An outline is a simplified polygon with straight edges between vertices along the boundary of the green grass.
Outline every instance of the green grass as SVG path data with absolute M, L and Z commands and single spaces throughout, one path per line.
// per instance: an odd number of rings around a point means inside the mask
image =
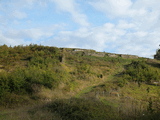
M 89 92 L 93 89 L 93 86 L 89 86 L 91 87 L 88 87 L 82 90 L 74 96 L 77 98 L 79 98 L 84 94 L 85 94 Z
M 59 120 L 63 119 L 68 120 L 86 120 L 90 119 L 97 120 L 103 120 L 110 119 L 119 120 L 138 119 L 153 118 L 158 118 L 158 114 L 160 109 L 159 102 L 160 104 L 160 92 L 159 86 L 156 86 L 150 83 L 153 79 L 159 81 L 160 77 L 160 63 L 158 60 L 154 60 L 142 58 L 134 59 L 127 59 L 119 57 L 117 58 L 108 57 L 82 56 L 83 52 L 79 52 L 76 54 L 72 54 L 71 49 L 66 50 L 65 52 L 61 49 L 54 47 L 40 46 L 36 45 L 22 46 L 9 47 L 5 46 L 0 46 L 0 54 L 1 56 L 0 61 L 0 119 L 9 120 L 29 120 L 27 119 L 36 120 L 50 120 L 54 119 Z M 110 91 L 115 91 L 119 93 L 119 97 L 115 96 L 110 96 Z M 136 82 L 140 81 L 140 85 Z M 142 116 L 144 112 L 146 116 Z M 62 63 L 62 57 L 64 58 Z M 147 91 L 148 87 L 150 91 Z

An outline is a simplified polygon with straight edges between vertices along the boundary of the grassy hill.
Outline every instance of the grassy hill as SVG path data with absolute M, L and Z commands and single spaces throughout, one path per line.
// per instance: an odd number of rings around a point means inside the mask
M 27 119 L 36 120 L 113 120 L 129 120 L 127 119 L 158 120 L 160 117 L 160 65 L 160 61 L 152 59 L 137 57 L 139 56 L 114 54 L 102 52 L 97 52 L 93 50 L 80 49 L 62 48 L 34 45 L 22 46 L 9 47 L 5 45 L 0 46 L 0 119 L 5 120 L 29 120 Z

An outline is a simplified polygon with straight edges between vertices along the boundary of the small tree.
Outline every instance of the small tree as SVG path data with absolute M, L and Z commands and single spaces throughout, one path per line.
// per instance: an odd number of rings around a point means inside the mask
M 160 60 L 160 50 L 159 48 L 156 52 L 155 56 L 154 54 L 154 59 Z

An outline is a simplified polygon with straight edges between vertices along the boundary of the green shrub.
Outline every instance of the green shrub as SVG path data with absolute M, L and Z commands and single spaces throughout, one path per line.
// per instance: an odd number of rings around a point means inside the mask
M 72 98 L 73 99 L 63 100 L 58 100 L 54 102 L 49 105 L 48 106 L 49 110 L 53 111 L 51 112 L 56 112 L 60 115 L 62 119 L 69 120 L 100 120 L 113 119 L 117 119 L 121 117 L 117 115 L 114 110 L 110 108 L 111 107 L 105 105 L 101 102 L 100 101 L 88 100 Z
M 78 73 L 90 73 L 90 66 L 91 65 L 82 63 L 78 65 L 77 68 Z
M 7 72 L 0 72 L 0 100 L 4 99 L 3 98 L 10 90 L 8 77 L 6 73 Z
M 126 65 L 126 70 L 124 71 L 123 76 L 125 75 L 129 75 L 130 76 L 129 80 L 130 79 L 133 81 L 141 83 L 143 82 L 150 83 L 152 79 L 153 80 L 158 80 L 159 76 L 159 75 L 155 69 L 154 69 L 150 66 L 145 63 L 146 62 L 140 61 L 133 61 L 132 63 L 127 66 Z
M 38 67 L 30 67 L 28 68 L 23 69 L 19 68 L 17 69 L 12 72 L 9 73 L 5 72 L 0 72 L 0 102 L 2 102 L 7 99 L 5 98 L 7 97 L 12 94 L 21 95 L 31 95 L 36 92 L 34 87 L 36 86 L 34 85 L 41 87 L 39 86 L 43 86 L 50 89 L 54 89 L 60 84 L 58 83 L 64 82 L 68 80 L 70 76 L 69 77 L 69 73 L 66 72 L 62 69 L 56 70 L 58 71 L 50 70 L 51 69 L 47 70 L 41 69 Z M 7 94 L 8 96 L 6 96 Z

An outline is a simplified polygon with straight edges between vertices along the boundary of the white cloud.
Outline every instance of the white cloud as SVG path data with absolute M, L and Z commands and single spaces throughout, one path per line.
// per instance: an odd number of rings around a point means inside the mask
M 13 29 L 9 29 L 5 31 L 1 31 L 0 34 L 0 44 L 14 45 L 23 44 L 27 44 L 31 43 L 40 44 L 40 42 L 46 41 L 48 38 L 53 36 L 54 34 L 55 36 L 56 31 L 63 28 L 63 25 L 49 25 L 51 26 L 47 26 L 42 28 L 37 28 L 23 29 L 19 30 Z
M 159 6 L 160 2 L 159 0 L 152 0 L 154 1 L 146 0 L 137 0 L 134 2 L 130 0 L 102 0 L 96 1 L 98 0 L 93 0 L 89 2 L 94 8 L 106 14 L 106 16 L 113 18 L 131 18 L 135 20 L 136 19 L 140 19 L 144 20 L 143 18 L 149 18 L 145 20 L 152 19 L 157 18 L 157 14 L 160 14 L 159 12 L 160 8 Z
M 9 36 L 4 36 L 0 30 L 0 45 L 7 44 L 5 45 L 10 45 L 14 46 L 15 45 L 19 45 L 24 43 L 26 42 L 21 39 L 14 39 L 7 37 Z
M 160 25 L 159 27 L 160 19 L 160 1 L 158 0 L 119 0 L 93 0 L 83 1 L 82 5 L 82 1 L 70 0 L 20 0 L 16 0 L 13 2 L 7 2 L 1 6 L 0 4 L 0 9 L 3 14 L 0 15 L 0 29 L 4 31 L 0 31 L 0 44 L 16 45 L 21 44 L 36 43 L 40 43 L 46 45 L 61 47 L 76 47 L 81 48 L 94 49 L 100 51 L 113 52 L 118 53 L 133 54 L 141 56 L 150 57 L 155 53 L 155 49 L 158 47 L 160 35 Z M 78 28 L 71 24 L 67 24 L 66 26 L 62 25 L 63 21 L 57 25 L 53 19 L 53 23 L 45 23 L 42 25 L 35 23 L 34 19 L 38 19 L 33 16 L 32 15 L 33 19 L 28 18 L 31 11 L 36 12 L 34 11 L 48 6 L 53 8 L 55 4 L 57 8 L 57 12 L 61 12 L 61 18 L 63 18 L 62 16 L 67 13 L 67 14 L 71 15 L 72 21 L 68 21 L 65 23 L 74 22 L 80 24 L 79 28 Z M 105 19 L 106 23 L 100 23 L 100 19 L 98 24 L 89 16 L 90 12 L 95 10 L 98 14 L 97 10 L 103 13 L 105 17 L 100 17 Z M 88 4 L 92 6 L 92 10 L 88 8 L 88 11 L 83 11 L 83 5 Z M 54 14 L 54 17 L 58 14 L 53 11 L 49 11 L 50 15 Z M 95 22 L 89 23 L 90 18 Z M 23 21 L 24 17 L 28 20 Z M 42 10 L 43 12 L 47 12 L 43 9 Z M 92 26 L 90 25 L 96 23 Z
M 74 47 L 90 49 L 94 49 L 98 51 L 102 51 L 111 52 L 122 54 L 129 54 L 138 55 L 144 57 L 150 57 L 150 58 L 155 54 L 155 50 L 159 41 L 160 36 L 160 32 L 156 31 L 152 32 L 144 31 L 139 31 L 135 30 L 135 24 L 131 23 L 129 23 L 126 21 L 121 21 L 117 24 L 109 23 L 105 23 L 104 25 L 96 27 L 92 27 L 88 28 L 84 27 L 79 29 L 75 31 L 63 31 L 58 34 L 56 38 L 53 38 L 47 41 L 45 45 L 54 45 L 62 47 Z
M 135 29 L 136 25 L 134 23 L 130 23 L 124 20 L 119 20 L 118 25 L 117 27 L 121 29 Z
M 112 42 L 112 39 L 110 39 L 112 45 L 115 44 L 115 51 L 119 53 L 125 53 L 136 54 L 140 56 L 145 56 L 150 57 L 154 54 L 152 50 L 157 48 L 157 44 L 159 44 L 159 39 L 160 28 L 159 24 L 160 20 L 160 6 L 159 8 L 160 1 L 158 0 L 152 0 L 154 1 L 146 0 L 137 0 L 133 1 L 129 0 L 102 0 L 96 1 L 98 0 L 93 0 L 89 2 L 96 10 L 98 10 L 106 15 L 106 17 L 110 17 L 110 19 L 114 19 L 118 22 L 116 23 L 111 23 L 115 25 L 115 32 L 116 33 L 111 35 L 116 36 L 114 41 L 115 43 Z M 123 31 L 121 35 L 118 31 L 120 31 L 118 30 Z
M 27 14 L 23 12 L 16 10 L 12 12 L 12 16 L 19 19 L 22 19 L 27 17 Z
M 57 36 L 57 37 L 52 39 L 47 42 L 49 44 L 57 41 L 62 44 L 60 45 L 63 47 L 71 46 L 84 48 L 93 49 L 100 51 L 101 51 L 105 50 L 107 46 L 111 48 L 107 48 L 109 49 L 113 49 L 113 45 L 107 45 L 116 42 L 121 35 L 122 37 L 125 33 L 125 31 L 120 29 L 117 29 L 116 26 L 110 23 L 107 23 L 102 26 L 89 28 L 83 27 L 85 28 L 81 28 L 75 31 L 66 31 L 60 32 Z M 60 44 L 56 43 L 57 46 L 60 46 L 58 45 Z
M 95 0 L 93 0 L 89 2 L 90 4 L 98 10 L 105 13 L 106 15 L 111 17 L 118 16 L 124 16 L 129 13 L 128 12 L 128 11 L 132 5 L 132 4 L 131 0 L 97 0 L 99 1 Z
M 19 39 L 27 38 L 31 39 L 35 41 L 36 41 L 42 37 L 47 37 L 52 35 L 52 33 L 49 33 L 40 29 L 34 28 L 30 29 L 18 30 L 9 30 L 5 35 L 11 38 L 21 38 Z
M 25 3 L 27 3 L 21 6 L 28 8 L 33 8 L 38 6 L 43 7 L 47 7 L 47 3 L 51 0 L 25 0 L 21 1 L 19 0 L 17 1 L 21 3 L 19 4 Z
M 83 26 L 89 26 L 89 24 L 87 20 L 87 16 L 81 12 L 80 13 L 80 9 L 78 3 L 75 2 L 75 0 L 64 0 L 66 1 L 62 0 L 50 0 L 52 1 L 57 5 L 57 9 L 61 10 L 61 11 L 70 13 L 72 17 L 73 20 L 77 23 Z

